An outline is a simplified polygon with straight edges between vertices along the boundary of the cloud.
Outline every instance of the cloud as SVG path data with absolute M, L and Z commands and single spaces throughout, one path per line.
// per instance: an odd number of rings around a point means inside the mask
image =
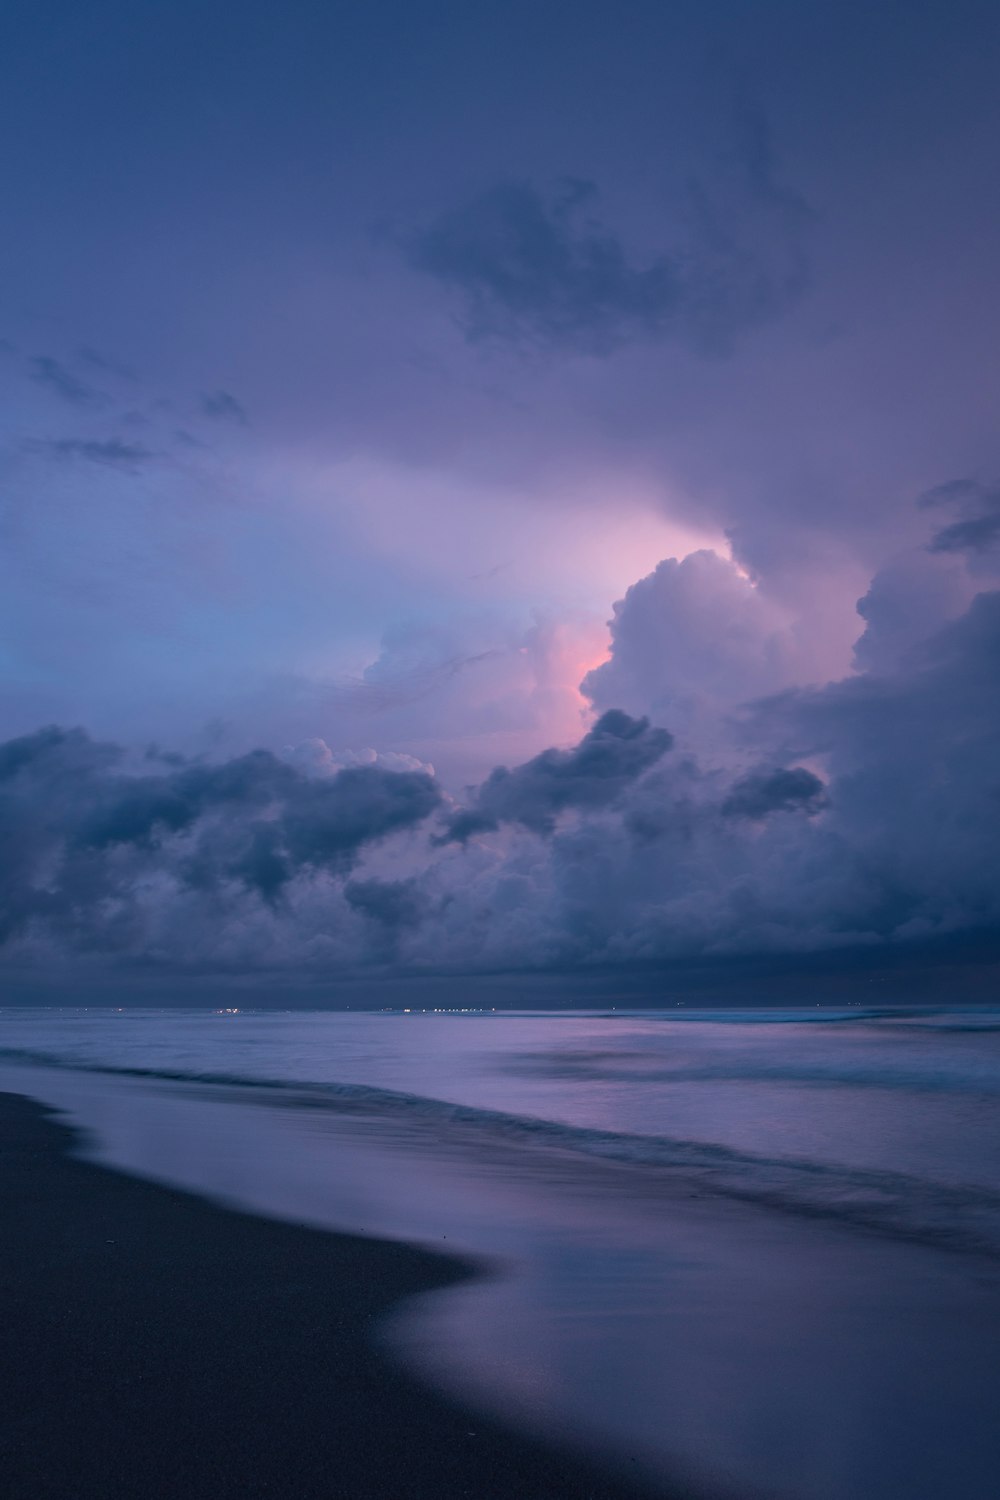
M 934 550 L 917 546 L 886 562 L 873 576 L 867 591 L 855 606 L 866 627 L 854 646 L 854 662 L 861 669 L 875 673 L 893 672 L 902 665 L 908 653 L 946 624 L 966 612 L 977 590 L 962 557 L 950 551 Z
M 742 702 L 774 692 L 796 681 L 804 670 L 804 654 L 794 618 L 772 601 L 732 562 L 706 549 L 679 560 L 672 558 L 661 562 L 652 573 L 636 582 L 613 608 L 609 659 L 586 676 L 581 688 L 598 710 L 618 705 L 633 713 L 647 713 L 672 726 L 679 735 L 704 739 L 714 723 Z
M 98 404 L 104 400 L 103 394 L 81 380 L 63 364 L 51 356 L 35 356 L 29 362 L 31 378 L 53 391 L 63 399 L 72 404 L 82 406 Z
M 958 552 L 985 553 L 1000 547 L 1000 486 L 985 486 L 978 482 L 969 480 L 958 480 L 934 488 L 922 497 L 921 505 L 934 507 L 948 505 L 958 508 L 962 513 L 960 518 L 937 531 L 929 545 L 932 552 Z
M 793 691 L 759 707 L 759 726 L 770 741 L 824 761 L 831 803 L 824 827 L 837 841 L 829 872 L 836 873 L 841 920 L 848 911 L 856 927 L 883 940 L 903 941 L 955 930 L 1000 926 L 1000 902 L 992 873 L 1000 830 L 1000 717 L 997 665 L 1000 660 L 1000 592 L 977 595 L 967 612 L 909 650 L 896 669 L 856 676 L 822 689 Z M 828 928 L 837 930 L 836 907 L 827 914 Z
M 402 881 L 371 880 L 348 882 L 343 891 L 348 905 L 382 927 L 392 929 L 417 926 L 422 919 L 426 908 L 426 901 L 417 881 L 413 879 Z
M 571 183 L 548 202 L 527 182 L 506 182 L 442 216 L 416 239 L 410 251 L 411 265 L 457 290 L 464 299 L 464 325 L 470 337 L 525 338 L 542 343 L 603 353 L 634 334 L 652 335 L 675 309 L 680 293 L 672 266 L 663 258 L 639 270 L 629 264 L 621 242 L 589 220 L 580 224 L 580 209 L 593 203 L 597 191 L 591 183 Z
M 82 346 L 78 352 L 79 358 L 89 365 L 105 374 L 111 375 L 118 379 L 132 383 L 137 382 L 138 376 L 134 369 L 111 356 L 90 346 Z
M 484 781 L 470 805 L 451 816 L 445 840 L 463 842 L 475 833 L 497 829 L 503 823 L 516 823 L 539 834 L 552 834 L 560 814 L 570 810 L 591 810 L 607 806 L 669 750 L 674 740 L 667 731 L 651 727 L 648 719 L 634 719 L 617 709 L 606 712 L 572 750 L 549 749 L 513 770 L 500 766 Z
M 997 509 L 981 516 L 953 523 L 937 534 L 932 545 L 935 551 L 964 551 L 983 552 L 994 548 L 1000 541 L 1000 504 Z
M 461 324 L 470 340 L 492 339 L 562 352 L 605 356 L 633 340 L 677 339 L 704 352 L 727 353 L 742 332 L 784 310 L 801 288 L 801 273 L 775 269 L 763 254 L 737 242 L 704 188 L 691 183 L 687 231 L 672 249 L 637 260 L 599 217 L 599 191 L 590 180 L 568 179 L 547 195 L 527 181 L 507 180 L 439 216 L 409 243 L 406 254 L 411 267 L 438 280 L 459 298 Z M 758 148 L 757 174 L 762 185 L 769 169 Z
M 151 451 L 137 444 L 126 442 L 116 438 L 101 440 L 67 438 L 42 441 L 32 446 L 61 459 L 79 460 L 115 468 L 135 470 L 156 457 Z
M 813 773 L 802 767 L 757 771 L 737 781 L 722 803 L 721 809 L 723 816 L 750 819 L 758 822 L 775 812 L 801 811 L 811 815 L 821 810 L 826 802 L 825 788 L 822 781 Z
M 360 676 L 312 679 L 277 685 L 259 711 L 257 735 L 278 720 L 306 747 L 294 751 L 304 757 L 326 759 L 324 750 L 308 749 L 316 723 L 336 725 L 336 742 L 326 749 L 338 764 L 377 752 L 380 764 L 391 765 L 386 755 L 408 755 L 423 765 L 431 765 L 451 790 L 479 781 L 498 763 L 517 764 L 551 742 L 573 742 L 588 725 L 578 685 L 585 664 L 600 652 L 604 632 L 598 619 L 536 617 L 526 628 L 524 620 L 479 610 L 436 621 L 405 620 L 385 634 L 376 657 Z
M 742 738 L 729 759 L 705 769 L 690 755 L 664 757 L 623 787 L 611 807 L 587 809 L 544 839 L 521 835 L 501 848 L 470 840 L 446 910 L 433 915 L 411 940 L 412 953 L 448 946 L 487 967 L 514 961 L 541 967 L 630 966 L 701 960 L 743 962 L 748 955 L 846 954 L 902 952 L 985 932 L 1000 944 L 1000 897 L 995 878 L 995 853 L 1000 837 L 1000 591 L 980 594 L 968 610 L 912 647 L 898 664 L 819 687 L 792 687 L 760 702 L 742 722 Z M 759 764 L 749 772 L 739 764 L 750 752 Z
M 364 847 L 425 821 L 441 803 L 440 791 L 427 773 L 356 766 L 317 780 L 263 749 L 222 763 L 165 762 L 157 775 L 132 771 L 121 747 L 96 743 L 82 731 L 51 727 L 0 745 L 0 825 L 4 833 L 0 872 L 6 938 L 38 920 L 89 944 L 115 947 L 117 929 L 152 890 L 167 902 L 186 890 L 215 898 L 228 890 L 239 905 L 252 896 L 273 904 L 295 880 L 351 871 Z
M 417 702 L 435 693 L 461 674 L 500 654 L 496 648 L 482 652 L 441 656 L 434 648 L 438 643 L 427 638 L 420 632 L 406 629 L 388 632 L 380 655 L 359 678 L 332 683 L 327 690 L 330 701 L 343 709 L 356 709 L 362 712 L 381 713 Z
M 283 757 L 308 774 L 327 777 L 351 766 L 377 766 L 383 770 L 422 772 L 433 777 L 435 773 L 433 765 L 407 753 L 392 751 L 378 751 L 371 747 L 333 751 L 321 737 L 311 737 L 297 745 L 284 747 Z
M 281 758 L 264 750 L 210 763 L 152 752 L 141 758 L 75 730 L 49 729 L 0 744 L 0 900 L 8 957 L 22 963 L 60 952 L 155 964 L 325 975 L 392 969 L 408 973 L 613 968 L 617 973 L 692 962 L 739 966 L 762 957 L 911 952 L 971 935 L 1000 942 L 1000 896 L 995 877 L 1000 828 L 1000 591 L 981 592 L 957 618 L 838 682 L 790 688 L 758 700 L 736 721 L 741 738 L 704 760 L 689 750 L 671 753 L 672 734 L 622 709 L 608 709 L 571 749 L 554 748 L 490 773 L 459 807 L 447 800 L 430 774 L 376 751 L 355 752 L 350 766 L 317 737 Z
M 795 223 L 811 223 L 816 217 L 814 210 L 801 193 L 781 180 L 773 133 L 767 114 L 758 101 L 743 89 L 734 101 L 733 121 L 734 153 L 751 192 L 761 203 Z
M 248 415 L 242 404 L 230 392 L 221 389 L 204 394 L 201 400 L 201 411 L 203 415 L 212 419 L 235 422 L 245 426 L 248 422 Z

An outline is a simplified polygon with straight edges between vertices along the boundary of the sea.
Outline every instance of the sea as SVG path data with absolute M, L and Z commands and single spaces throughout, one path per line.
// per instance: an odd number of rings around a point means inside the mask
M 994 1500 L 1000 1493 L 1000 1007 L 597 1010 L 550 1013 L 484 1009 L 472 1005 L 362 1012 L 74 1007 L 0 1010 L 0 1087 L 46 1101 L 82 1131 L 80 1151 L 92 1159 L 265 1215 L 424 1245 L 474 1261 L 479 1273 L 454 1287 L 402 1304 L 375 1335 L 422 1377 L 474 1407 L 630 1466 L 639 1474 L 681 1480 L 710 1500 Z

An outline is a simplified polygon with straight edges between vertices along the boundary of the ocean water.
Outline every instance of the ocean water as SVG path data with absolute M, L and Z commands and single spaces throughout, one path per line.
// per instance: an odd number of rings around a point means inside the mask
M 430 1379 L 525 1424 L 599 1447 L 654 1474 L 681 1474 L 709 1495 L 905 1500 L 1000 1494 L 1000 1426 L 994 1393 L 1000 1383 L 1000 1010 L 811 1009 L 767 1011 L 302 1013 L 115 1010 L 0 1011 L 0 1083 L 54 1103 L 87 1129 L 90 1152 L 119 1166 L 262 1211 L 346 1229 L 411 1239 L 480 1257 L 490 1273 L 457 1289 L 406 1305 L 381 1335 Z

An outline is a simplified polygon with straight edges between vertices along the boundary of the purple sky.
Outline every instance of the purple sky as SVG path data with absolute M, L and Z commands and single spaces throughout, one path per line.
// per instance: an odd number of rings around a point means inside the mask
M 674 970 L 692 962 L 876 962 L 929 945 L 980 955 L 1000 919 L 994 855 L 1000 822 L 1000 299 L 997 295 L 1000 12 L 982 3 L 405 3 L 230 6 L 13 1 L 0 21 L 2 184 L 0 711 L 0 936 L 13 971 L 172 972 L 182 931 L 186 964 L 202 973 L 294 973 L 314 982 L 367 973 Z

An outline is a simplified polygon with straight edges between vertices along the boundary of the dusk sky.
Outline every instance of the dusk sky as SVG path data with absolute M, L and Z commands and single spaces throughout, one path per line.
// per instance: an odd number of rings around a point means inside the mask
M 9 0 L 0 19 L 2 488 L 0 492 L 0 959 L 18 980 L 62 974 L 284 976 L 318 984 L 361 975 L 671 973 L 706 961 L 735 976 L 766 962 L 863 971 L 929 952 L 993 960 L 1000 945 L 1000 388 L 999 9 L 994 3 L 698 1 L 390 3 Z

